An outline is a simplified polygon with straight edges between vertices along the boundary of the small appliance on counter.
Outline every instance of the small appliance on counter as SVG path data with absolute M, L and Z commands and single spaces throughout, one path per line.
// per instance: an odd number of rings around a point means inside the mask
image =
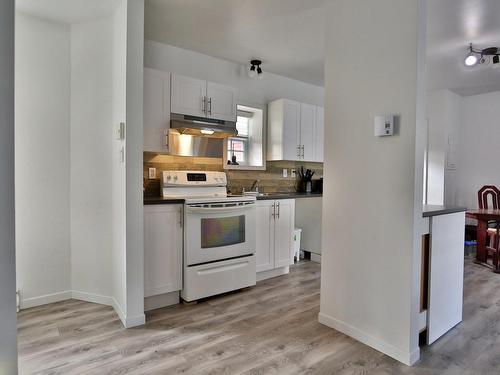
M 162 176 L 162 196 L 166 198 L 184 198 L 184 231 L 183 254 L 184 261 L 183 272 L 183 288 L 180 296 L 187 302 L 251 286 L 256 284 L 255 227 L 255 208 L 256 198 L 251 196 L 227 196 L 227 180 L 225 172 L 193 171 L 163 171 Z

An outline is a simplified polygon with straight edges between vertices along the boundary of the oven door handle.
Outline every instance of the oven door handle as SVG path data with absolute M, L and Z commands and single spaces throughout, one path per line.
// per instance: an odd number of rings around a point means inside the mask
M 245 205 L 232 206 L 222 207 L 205 207 L 187 206 L 186 209 L 187 213 L 227 213 L 245 210 L 255 207 L 255 205 L 253 204 L 249 204 Z

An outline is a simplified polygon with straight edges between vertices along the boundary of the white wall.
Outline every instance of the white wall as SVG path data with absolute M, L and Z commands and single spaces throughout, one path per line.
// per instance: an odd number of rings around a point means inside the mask
M 68 25 L 48 21 L 16 12 L 16 35 L 15 108 L 16 124 L 15 128 L 16 190 L 16 252 L 17 284 L 21 299 L 21 307 L 25 308 L 67 297 L 71 288 L 70 261 L 71 257 L 70 242 L 70 185 L 69 181 L 70 169 L 70 29 Z
M 0 136 L 0 268 L 0 373 L 7 375 L 13 375 L 17 373 L 17 339 L 15 283 L 15 250 L 14 197 L 14 26 L 14 0 L 0 1 Z
M 144 324 L 145 320 L 144 309 L 144 289 L 143 206 L 143 109 L 144 32 L 144 0 L 128 0 L 127 19 L 127 75 L 126 90 L 127 94 L 126 107 L 127 126 L 126 157 L 126 239 L 127 243 L 126 256 L 126 269 L 127 309 L 126 326 L 128 327 Z
M 455 170 L 447 168 L 447 159 L 449 155 L 447 153 L 450 136 L 458 145 L 459 139 L 459 132 L 461 120 L 461 110 L 462 98 L 458 95 L 448 90 L 439 90 L 428 93 L 427 97 L 428 121 L 428 171 L 427 204 L 433 204 L 440 205 L 453 202 L 455 191 L 451 188 L 455 183 Z M 446 184 L 449 188 L 445 193 L 445 186 Z M 444 182 L 448 180 L 448 185 Z
M 201 79 L 229 85 L 237 89 L 238 101 L 242 104 L 266 105 L 270 101 L 281 98 L 286 98 L 320 106 L 324 106 L 324 88 L 266 72 L 263 64 L 264 76 L 263 80 L 250 79 L 247 74 L 248 67 L 209 56 L 196 52 L 160 43 L 146 40 L 144 52 L 144 66 Z
M 111 179 L 112 171 L 112 149 L 111 145 L 113 116 L 113 22 L 109 16 L 88 22 L 71 25 L 71 188 L 70 192 L 71 212 L 72 285 L 74 290 L 108 302 L 113 293 L 112 269 L 112 250 L 113 246 L 112 205 L 113 195 Z
M 458 150 L 458 163 L 455 181 L 445 181 L 446 189 L 456 188 L 456 194 L 453 203 L 471 208 L 477 208 L 477 191 L 484 185 L 491 184 L 500 188 L 500 172 L 497 164 L 500 159 L 500 128 L 499 124 L 500 114 L 500 92 L 495 92 L 462 98 L 461 114 L 462 120 L 460 130 Z
M 407 364 L 415 362 L 419 358 L 418 337 L 418 281 L 422 208 L 423 158 L 425 143 L 425 100 L 423 63 L 425 55 L 425 5 L 423 1 L 380 0 L 374 3 L 361 0 L 337 0 L 327 5 L 326 88 L 326 123 L 331 125 L 325 128 L 325 155 L 322 238 L 323 248 L 322 257 L 320 322 L 337 329 Z M 385 113 L 397 113 L 400 119 L 399 130 L 394 137 L 377 138 L 373 136 L 373 117 Z
M 122 320 L 125 320 L 126 310 L 126 174 L 125 163 L 121 156 L 122 148 L 126 148 L 123 140 L 117 140 L 116 134 L 109 134 L 112 152 L 111 158 L 112 178 L 112 199 L 113 251 L 112 256 L 113 294 L 119 307 Z M 113 90 L 112 123 L 109 130 L 117 132 L 120 122 L 126 122 L 126 82 L 127 20 L 127 0 L 121 0 L 113 17 L 113 68 Z

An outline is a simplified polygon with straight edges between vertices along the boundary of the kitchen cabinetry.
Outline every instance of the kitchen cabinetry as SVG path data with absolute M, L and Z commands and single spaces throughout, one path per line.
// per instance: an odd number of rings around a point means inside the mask
M 145 297 L 153 296 L 178 291 L 182 289 L 182 260 L 183 222 L 183 205 L 166 204 L 164 205 L 152 205 L 144 206 L 144 279 Z
M 323 162 L 323 136 L 324 122 L 323 109 L 317 106 L 298 102 L 287 99 L 279 99 L 268 104 L 268 160 L 281 160 L 310 161 Z
M 181 114 L 230 121 L 236 121 L 236 92 L 234 88 L 216 83 L 198 79 L 172 74 L 171 83 L 171 112 Z
M 143 123 L 144 151 L 159 152 L 168 152 L 167 136 L 170 125 L 170 73 L 154 69 L 144 68 L 144 90 L 143 103 L 144 107 L 143 116 Z
M 262 200 L 257 202 L 256 207 L 256 233 L 258 233 L 256 240 L 256 268 L 257 272 L 268 271 L 293 264 L 293 238 L 295 207 L 295 199 L 282 199 L 280 200 Z

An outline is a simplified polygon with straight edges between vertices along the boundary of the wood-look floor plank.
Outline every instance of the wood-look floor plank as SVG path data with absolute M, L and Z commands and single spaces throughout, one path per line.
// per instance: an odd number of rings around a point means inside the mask
M 466 259 L 464 293 L 464 321 L 431 346 L 423 349 L 419 363 L 413 367 L 407 367 L 349 337 L 318 323 L 320 276 L 320 265 L 308 261 L 293 266 L 290 274 L 259 282 L 255 287 L 205 300 L 196 305 L 180 305 L 148 312 L 146 326 L 125 330 L 111 307 L 73 300 L 56 303 L 22 311 L 18 316 L 19 366 L 20 374 L 280 374 L 426 375 L 443 374 L 457 375 L 500 374 L 500 277 Z

